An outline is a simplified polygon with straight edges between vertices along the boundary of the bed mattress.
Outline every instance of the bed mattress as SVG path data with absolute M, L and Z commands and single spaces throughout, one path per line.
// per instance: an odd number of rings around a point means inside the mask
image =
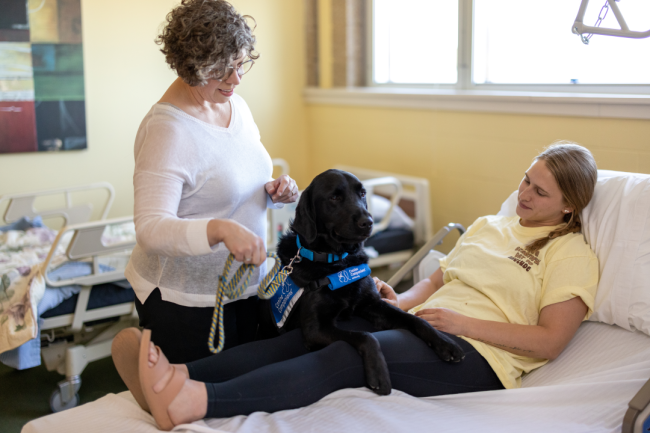
M 93 286 L 89 296 L 87 310 L 91 310 L 120 304 L 133 302 L 135 298 L 135 294 L 130 285 L 126 280 L 116 282 L 100 284 Z M 70 297 L 57 306 L 45 312 L 40 316 L 43 318 L 48 318 L 68 314 L 74 314 L 78 298 L 78 293 Z
M 650 339 L 647 335 L 600 323 L 587 322 L 582 324 L 575 337 L 560 357 L 525 377 L 522 389 L 494 391 L 427 398 L 416 398 L 395 390 L 388 396 L 380 397 L 364 388 L 343 390 L 333 393 L 316 403 L 304 408 L 273 413 L 257 413 L 225 419 L 208 419 L 188 425 L 177 426 L 175 431 L 256 433 L 341 432 L 403 432 L 424 431 L 465 432 L 469 431 L 496 432 L 619 432 L 628 402 L 650 377 Z M 110 394 L 92 403 L 32 421 L 24 427 L 23 433 L 66 433 L 85 432 L 90 424 L 96 432 L 137 432 L 157 431 L 152 417 L 137 406 L 129 392 L 116 395 Z

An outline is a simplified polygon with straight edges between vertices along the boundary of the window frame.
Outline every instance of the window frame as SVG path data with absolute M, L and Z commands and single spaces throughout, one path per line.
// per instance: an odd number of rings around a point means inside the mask
M 629 95 L 646 96 L 650 95 L 650 85 L 616 84 L 502 84 L 486 83 L 478 84 L 472 82 L 473 64 L 473 42 L 474 0 L 458 0 L 459 11 L 458 16 L 458 45 L 457 68 L 457 84 L 434 84 L 394 83 L 375 83 L 374 78 L 374 54 L 375 50 L 374 31 L 374 10 L 375 0 L 367 0 L 367 5 L 367 54 L 367 74 L 366 78 L 367 86 L 378 89 L 385 88 L 397 89 L 401 88 L 452 91 L 481 94 L 482 92 L 523 94 L 529 92 L 536 94 L 550 93 L 557 93 L 565 95 Z M 575 41 L 579 42 L 577 34 Z

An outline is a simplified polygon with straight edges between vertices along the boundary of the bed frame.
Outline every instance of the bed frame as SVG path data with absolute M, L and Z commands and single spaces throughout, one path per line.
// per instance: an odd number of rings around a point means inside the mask
M 76 193 L 98 190 L 107 192 L 108 196 L 103 205 L 100 215 L 98 220 L 105 220 L 114 200 L 115 192 L 111 184 L 103 182 L 86 185 L 46 190 L 35 192 L 0 195 L 0 210 L 5 202 L 6 207 L 3 217 L 4 223 L 8 224 L 25 217 L 33 218 L 40 215 L 42 219 L 62 218 L 65 224 L 73 224 L 86 222 L 91 219 L 93 207 L 91 203 L 73 204 L 72 195 Z M 33 206 L 38 198 L 46 200 L 65 198 L 65 206 L 56 206 L 37 211 Z
M 367 200 L 371 211 L 371 198 L 374 193 L 390 200 L 390 206 L 384 218 L 373 225 L 373 234 L 385 230 L 389 225 L 392 212 L 397 206 L 401 207 L 414 222 L 414 243 L 416 248 L 420 247 L 432 236 L 428 180 L 421 178 L 348 166 L 340 165 L 335 168 L 352 173 L 362 181 L 367 193 Z M 267 249 L 271 251 L 275 250 L 279 238 L 289 227 L 290 220 L 294 217 L 297 203 L 286 204 L 282 209 L 271 209 L 268 214 L 268 224 Z M 414 249 L 412 249 L 383 254 L 369 259 L 369 267 L 373 267 L 404 263 L 413 255 Z M 289 174 L 289 164 L 283 159 L 273 159 L 273 165 L 281 169 L 280 174 Z
M 78 392 L 81 386 L 81 374 L 88 363 L 110 356 L 113 337 L 122 329 L 131 326 L 137 326 L 137 313 L 133 302 L 88 310 L 88 303 L 93 285 L 124 280 L 124 269 L 101 273 L 99 263 L 101 258 L 120 253 L 128 257 L 136 242 L 125 242 L 109 245 L 102 244 L 102 235 L 107 226 L 133 222 L 133 217 L 106 219 L 115 195 L 113 187 L 107 183 L 97 183 L 89 185 L 55 189 L 30 193 L 12 194 L 0 197 L 0 205 L 7 203 L 3 218 L 6 223 L 14 222 L 25 216 L 32 218 L 39 216 L 45 219 L 63 218 L 63 224 L 43 265 L 46 284 L 51 287 L 60 287 L 75 284 L 81 285 L 74 313 L 44 319 L 41 328 L 41 355 L 48 371 L 56 371 L 67 378 L 59 382 L 50 399 L 50 408 L 56 412 L 76 406 L 79 402 Z M 66 261 L 82 261 L 92 263 L 92 273 L 86 276 L 56 281 L 52 281 L 48 276 L 57 247 L 68 236 L 70 240 L 65 253 Z M 92 203 L 74 204 L 72 198 L 74 194 L 98 190 L 109 193 L 101 207 L 98 221 L 88 222 L 92 215 Z M 65 198 L 65 204 L 37 211 L 34 207 L 36 201 L 61 203 L 61 198 Z M 104 319 L 115 319 L 110 322 L 88 327 L 86 323 Z
M 414 220 L 414 243 L 415 249 L 411 249 L 384 254 L 369 260 L 370 267 L 404 263 L 411 258 L 415 250 L 425 244 L 432 236 L 432 225 L 430 209 L 429 183 L 427 179 L 394 173 L 378 171 L 364 168 L 343 165 L 339 165 L 335 168 L 352 173 L 360 179 L 367 191 L 368 200 L 370 204 L 372 195 L 376 194 L 389 199 L 391 204 L 386 216 L 373 229 L 373 233 L 384 230 L 389 224 L 391 213 L 396 206 L 400 207 Z

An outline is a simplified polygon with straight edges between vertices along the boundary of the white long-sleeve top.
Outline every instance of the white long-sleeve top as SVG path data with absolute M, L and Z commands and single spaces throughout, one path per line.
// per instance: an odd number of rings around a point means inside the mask
M 142 121 L 135 140 L 134 191 L 135 195 L 134 216 L 137 243 L 124 274 L 132 285 L 139 300 L 144 303 L 156 286 L 160 289 L 163 300 L 186 306 L 205 307 L 214 305 L 218 279 L 229 253 L 222 242 L 210 248 L 207 235 L 207 224 L 212 218 L 232 219 L 266 240 L 266 208 L 273 205 L 264 187 L 272 175 L 272 164 L 269 154 L 261 143 L 259 131 L 245 101 L 235 93 L 231 98 L 232 115 L 230 125 L 226 128 L 205 123 L 170 104 L 160 103 L 154 105 Z M 244 297 L 254 293 L 262 275 L 266 274 L 266 263 L 256 270 Z M 231 273 L 242 264 L 235 261 Z

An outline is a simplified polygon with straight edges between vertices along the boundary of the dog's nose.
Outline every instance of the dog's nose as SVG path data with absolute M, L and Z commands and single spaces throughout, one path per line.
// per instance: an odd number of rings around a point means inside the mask
M 373 220 L 371 216 L 367 215 L 360 218 L 357 223 L 359 228 L 366 229 L 371 228 L 373 224 Z

